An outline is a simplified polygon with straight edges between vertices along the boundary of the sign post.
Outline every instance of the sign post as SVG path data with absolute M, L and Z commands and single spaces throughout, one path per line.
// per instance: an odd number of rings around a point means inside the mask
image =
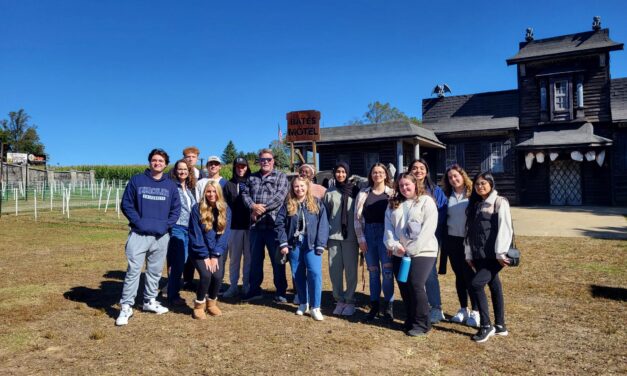
M 293 169 L 294 159 L 294 141 L 311 141 L 313 145 L 313 160 L 314 168 L 316 168 L 316 141 L 320 141 L 320 121 L 321 115 L 319 111 L 313 110 L 304 110 L 302 111 L 295 111 L 287 113 L 286 117 L 288 125 L 286 140 L 291 144 L 291 155 L 290 159 L 292 164 L 291 168 Z

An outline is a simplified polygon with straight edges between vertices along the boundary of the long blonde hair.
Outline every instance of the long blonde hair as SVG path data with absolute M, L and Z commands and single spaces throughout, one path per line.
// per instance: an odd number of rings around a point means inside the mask
M 290 217 L 296 214 L 298 210 L 299 202 L 294 191 L 293 187 L 296 182 L 304 182 L 307 188 L 305 199 L 307 210 L 311 213 L 318 214 L 319 208 L 315 199 L 312 194 L 310 189 L 311 185 L 308 179 L 299 176 L 295 177 L 291 183 L 291 187 L 287 199 L 287 212 Z
M 216 233 L 220 234 L 224 233 L 226 226 L 227 218 L 227 205 L 224 199 L 222 188 L 218 182 L 210 180 L 207 183 L 204 189 L 200 202 L 199 207 L 201 222 L 204 226 L 205 231 L 207 232 L 213 229 L 214 217 L 213 208 L 206 198 L 206 193 L 210 186 L 216 190 L 217 199 L 215 205 L 218 211 L 217 226 Z

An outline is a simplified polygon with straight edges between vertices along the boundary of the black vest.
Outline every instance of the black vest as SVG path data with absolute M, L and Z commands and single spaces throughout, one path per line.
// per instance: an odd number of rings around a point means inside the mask
M 495 205 L 492 205 L 484 201 L 478 204 L 478 209 L 472 222 L 471 226 L 468 230 L 468 237 L 473 259 L 496 259 L 495 248 L 495 244 L 498 231 L 498 213 L 495 209 Z

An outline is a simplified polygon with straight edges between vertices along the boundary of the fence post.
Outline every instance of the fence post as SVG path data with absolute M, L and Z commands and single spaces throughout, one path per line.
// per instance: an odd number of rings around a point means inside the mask
M 18 189 L 16 188 L 14 188 L 15 207 L 15 214 L 17 217 L 18 213 Z
M 70 202 L 71 192 L 71 188 L 68 188 L 67 197 L 67 209 L 66 207 L 67 215 L 68 220 L 70 217 Z
M 35 189 L 34 192 L 33 196 L 34 198 L 34 216 L 36 222 L 38 218 L 37 207 L 37 189 Z
M 104 212 L 106 213 L 107 211 L 109 202 L 112 189 L 112 186 L 110 186 L 108 190 L 108 191 L 105 207 Z

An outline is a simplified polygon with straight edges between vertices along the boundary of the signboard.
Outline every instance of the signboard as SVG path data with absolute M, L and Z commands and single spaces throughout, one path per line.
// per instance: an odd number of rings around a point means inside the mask
M 26 164 L 28 160 L 28 155 L 25 153 L 7 153 L 7 163 L 12 164 Z
M 45 164 L 46 162 L 46 157 L 44 154 L 43 156 L 41 155 L 29 154 L 28 156 L 28 160 L 30 164 Z
M 286 139 L 288 142 L 303 141 L 320 141 L 320 120 L 321 116 L 319 111 L 311 110 L 307 110 L 305 111 L 295 111 L 287 113 L 286 117 L 287 119 L 287 135 Z

